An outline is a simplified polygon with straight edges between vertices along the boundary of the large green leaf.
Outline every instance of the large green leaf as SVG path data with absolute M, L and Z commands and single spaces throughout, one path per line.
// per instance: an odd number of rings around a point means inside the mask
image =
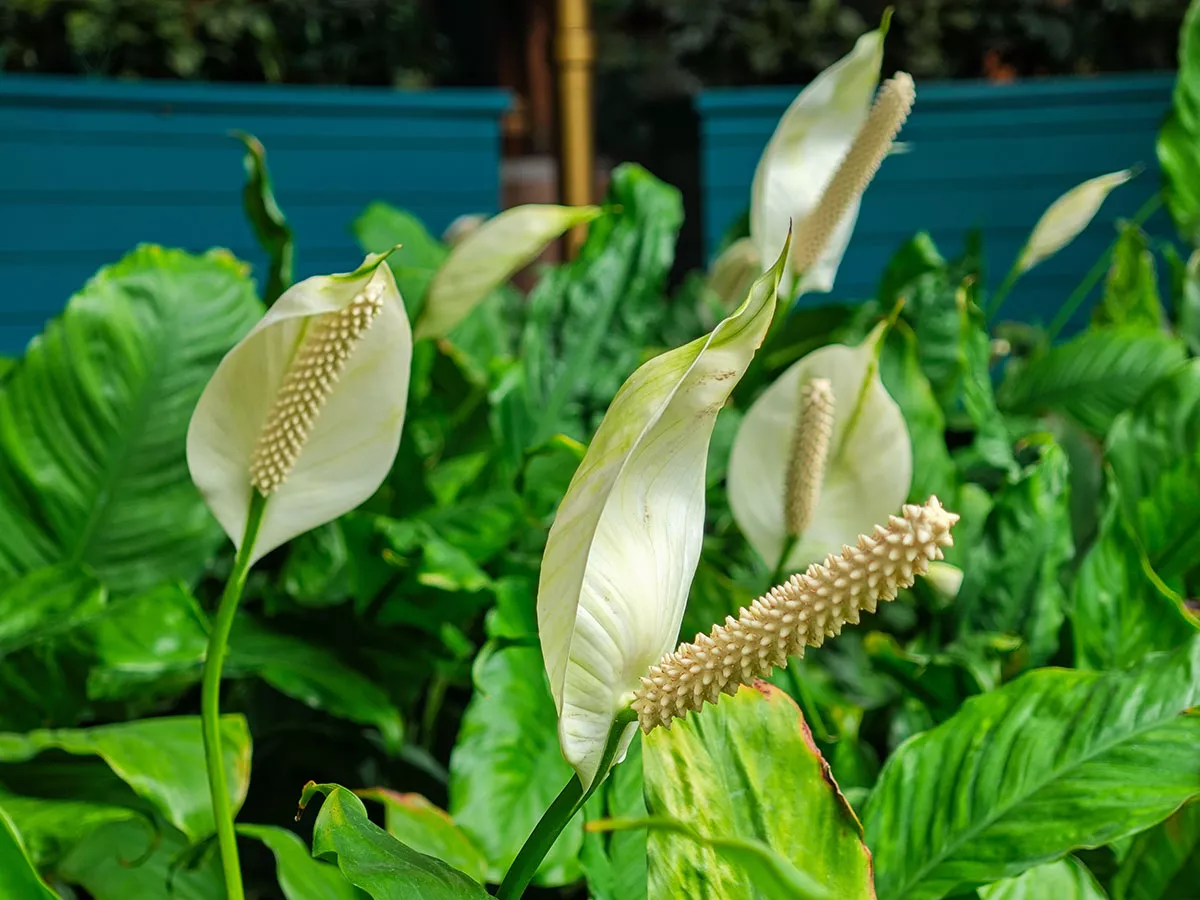
M 363 251 L 367 253 L 382 253 L 395 249 L 388 258 L 387 265 L 392 269 L 410 321 L 417 321 L 424 307 L 426 295 L 436 273 L 449 251 L 440 241 L 433 237 L 414 215 L 383 202 L 377 201 L 370 204 L 353 224 L 352 229 Z
M 0 585 L 32 570 L 59 563 L 86 564 L 114 591 L 133 593 L 172 578 L 194 579 L 223 537 L 189 478 L 185 457 L 185 438 L 192 409 L 220 359 L 262 314 L 244 265 L 222 250 L 200 256 L 144 245 L 97 274 L 33 343 L 0 388 L 0 567 Z
M 980 900 L 1082 900 L 1107 900 L 1105 893 L 1089 870 L 1077 860 L 1069 858 L 1035 867 L 1017 877 L 1001 881 L 979 890 Z
M 615 831 L 608 835 L 585 830 L 584 844 L 581 857 L 590 895 L 595 900 L 646 900 L 648 887 L 648 833 L 644 828 Z M 646 818 L 641 738 L 635 737 L 623 762 L 613 769 L 608 779 L 601 785 L 585 808 L 588 821 L 604 818 L 635 820 Z
M 25 850 L 21 837 L 5 810 L 0 805 L 0 896 L 14 900 L 58 900 L 57 895 L 43 882 Z
M 267 165 L 265 148 L 255 136 L 235 131 L 234 136 L 241 140 L 246 149 L 243 161 L 247 179 L 243 189 L 243 208 L 259 243 L 268 256 L 268 271 L 266 283 L 263 289 L 263 301 L 270 306 L 293 282 L 294 244 L 292 230 L 274 196 L 271 177 Z
M 107 606 L 107 592 L 95 579 L 74 566 L 57 566 L 34 571 L 0 591 L 0 658 L 29 644 L 69 630 L 101 614 Z
M 277 690 L 311 707 L 351 721 L 378 728 L 389 752 L 397 753 L 404 742 L 403 724 L 399 712 L 385 691 L 362 674 L 341 662 L 330 652 L 299 638 L 270 631 L 244 615 L 236 621 L 231 639 L 226 675 L 251 674 L 261 678 Z
M 647 801 L 652 816 L 683 820 L 707 838 L 755 839 L 780 855 L 813 883 L 841 900 L 874 898 L 870 858 L 857 818 L 835 783 L 796 704 L 780 689 L 761 683 L 757 688 L 743 687 L 737 693 L 667 729 L 657 729 L 645 738 L 643 751 Z M 732 866 L 710 847 L 677 836 L 652 832 L 650 841 L 649 892 L 650 898 L 701 897 L 738 899 L 773 896 L 759 889 L 742 868 Z
M 488 862 L 488 881 L 499 882 L 539 819 L 573 775 L 560 750 L 557 733 L 557 715 L 537 647 L 511 646 L 480 657 L 475 676 L 476 690 L 466 710 L 450 763 L 450 814 L 484 852 Z M 578 856 L 582 842 L 582 824 L 577 818 L 565 829 L 544 860 L 534 883 L 550 886 L 570 883 L 580 876 Z
M 139 796 L 154 806 L 169 822 L 195 841 L 215 831 L 205 768 L 199 717 L 162 717 L 85 729 L 35 731 L 24 734 L 0 733 L 0 763 L 23 763 L 48 750 L 60 750 L 72 755 L 98 757 Z M 240 808 L 248 787 L 250 767 L 250 737 L 245 720 L 240 716 L 223 716 L 221 723 L 223 757 L 233 809 Z M 7 784 L 4 766 L 0 765 L 0 778 L 10 790 L 23 788 L 24 784 Z
M 294 833 L 278 827 L 259 825 L 238 825 L 239 834 L 261 841 L 275 856 L 279 886 L 286 900 L 363 900 L 367 895 L 350 883 L 336 866 L 313 858 L 302 840 Z
M 1200 636 L 1174 653 L 1152 656 L 1136 669 L 1102 674 L 1064 669 L 1038 669 L 998 690 L 968 700 L 956 717 L 908 741 L 887 762 L 865 810 L 867 840 L 874 850 L 879 895 L 882 900 L 932 900 L 1016 875 L 1080 847 L 1095 847 L 1133 834 L 1162 820 L 1200 790 L 1200 714 L 1183 712 L 1200 702 Z
M 1163 197 L 1179 231 L 1195 247 L 1200 246 L 1200 5 L 1191 3 L 1180 32 L 1179 69 L 1173 97 L 1173 109 L 1160 131 L 1157 144 L 1157 155 L 1164 174 Z
M 1098 325 L 1160 327 L 1162 320 L 1162 306 L 1158 291 L 1155 261 L 1144 233 L 1134 223 L 1123 223 L 1115 247 L 1102 299 L 1093 312 L 1093 321 Z
M 1192 802 L 1160 824 L 1136 836 L 1124 856 L 1110 886 L 1111 900 L 1184 900 L 1190 896 L 1200 896 L 1200 803 Z
M 110 823 L 141 820 L 145 834 L 150 837 L 155 831 L 154 823 L 140 811 L 126 806 L 69 799 L 49 799 L 37 797 L 27 797 L 0 792 L 0 808 L 9 815 L 21 834 L 30 857 L 38 868 L 44 870 L 54 868 L 61 858 L 97 829 Z
M 1054 347 L 1018 370 L 1003 383 L 997 397 L 1001 407 L 1008 412 L 1030 414 L 1051 411 L 1063 412 L 1093 433 L 1104 435 L 1117 414 L 1135 404 L 1151 385 L 1183 362 L 1185 354 L 1181 342 L 1167 335 L 1142 328 L 1101 328 L 1089 330 L 1068 342 Z
M 319 791 L 326 795 L 314 826 L 312 855 L 325 861 L 336 863 L 345 877 L 375 900 L 485 900 L 490 896 L 478 883 L 438 860 L 412 850 L 370 821 L 362 801 L 347 789 L 332 784 L 318 785 L 310 783 L 305 789 L 302 803 Z
M 210 853 L 194 858 L 190 865 L 183 864 L 183 856 L 189 849 L 188 838 L 174 829 L 164 826 L 157 834 L 148 830 L 143 822 L 125 822 L 107 825 L 95 831 L 81 842 L 60 864 L 56 873 L 66 882 L 82 886 L 93 900 L 132 900 L 136 898 L 169 898 L 173 900 L 217 900 L 225 896 L 218 854 Z
M 477 881 L 484 881 L 487 874 L 487 862 L 479 848 L 445 811 L 435 806 L 419 794 L 403 794 L 384 788 L 356 791 L 358 796 L 380 802 L 385 809 L 385 826 L 388 833 L 416 851 L 443 861 Z
M 1059 445 L 1049 442 L 1042 444 L 1040 459 L 1024 469 L 1018 478 L 999 492 L 986 524 L 982 542 L 976 544 L 954 607 L 962 636 L 978 632 L 1007 632 L 1024 638 L 1032 664 L 1043 664 L 1058 648 L 1058 633 L 1064 618 L 1067 596 L 1059 578 L 1074 552 L 1071 531 L 1067 457 Z

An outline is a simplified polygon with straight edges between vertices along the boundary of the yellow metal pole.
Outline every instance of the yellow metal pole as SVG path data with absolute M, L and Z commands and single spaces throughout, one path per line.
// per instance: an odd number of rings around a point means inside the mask
M 561 137 L 561 172 L 564 202 L 568 205 L 586 205 L 591 202 L 594 172 L 593 153 L 593 136 L 592 65 L 594 58 L 594 39 L 590 31 L 589 0 L 557 0 L 557 38 L 556 45 L 559 74 Z M 567 235 L 567 255 L 574 257 L 584 237 L 584 226 L 579 226 Z

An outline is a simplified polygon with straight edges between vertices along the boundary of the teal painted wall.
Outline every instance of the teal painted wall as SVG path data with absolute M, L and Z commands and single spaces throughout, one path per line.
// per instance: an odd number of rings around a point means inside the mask
M 370 200 L 385 200 L 413 211 L 436 233 L 461 213 L 497 211 L 500 201 L 500 117 L 510 103 L 504 91 L 454 89 L 407 93 L 382 89 L 121 82 L 60 77 L 0 76 L 0 354 L 15 355 L 100 265 L 114 261 L 140 242 L 154 242 L 196 251 L 223 245 L 261 270 L 263 260 L 241 210 L 242 148 L 228 133 L 235 128 L 251 132 L 266 144 L 277 196 L 297 236 L 297 277 L 353 269 L 362 259 L 348 227 Z
M 1158 189 L 1160 177 L 1155 157 L 1155 134 L 1170 105 L 1174 74 L 1145 75 L 1031 80 L 1005 86 L 968 82 L 917 84 L 917 104 L 900 137 L 912 151 L 887 158 L 865 197 L 853 239 L 840 270 L 832 299 L 859 299 L 872 296 L 889 256 L 917 230 L 928 229 L 946 256 L 960 253 L 969 228 L 982 227 L 987 254 L 987 280 L 995 288 L 1042 211 L 1059 195 L 1086 178 L 1141 163 L 1147 170 L 1112 194 L 1093 223 L 1076 242 L 1026 275 L 1007 301 L 1004 317 L 1046 322 L 1112 240 L 1116 219 L 1131 214 Z M 710 90 L 698 96 L 702 135 L 703 209 L 706 253 L 711 254 L 722 233 L 748 205 L 751 180 L 760 154 L 797 88 Z M 1153 235 L 1166 238 L 1174 232 L 1161 211 L 1146 226 Z M 822 296 L 812 295 L 803 302 L 820 304 Z

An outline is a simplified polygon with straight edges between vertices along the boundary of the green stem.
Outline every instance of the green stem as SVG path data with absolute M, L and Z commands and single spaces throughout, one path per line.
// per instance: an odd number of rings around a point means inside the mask
M 1016 260 L 1006 275 L 1003 281 L 994 294 L 989 297 L 984 311 L 987 319 L 991 320 L 998 314 L 1005 300 L 1018 279 L 1023 273 L 1020 263 L 1025 250 L 1024 245 Z
M 788 559 L 794 550 L 799 540 L 799 535 L 788 535 L 785 539 L 782 551 L 776 565 L 773 570 L 767 590 L 775 586 L 780 584 L 783 580 Z
M 221 676 L 230 632 L 246 581 L 254 545 L 261 522 L 267 499 L 253 489 L 243 539 L 221 599 L 209 638 L 202 679 L 201 709 L 202 729 L 207 773 L 228 900 L 244 900 L 234 822 L 234 815 L 230 802 L 223 761 L 219 708 Z
M 1092 267 L 1060 308 L 1047 330 L 1047 340 L 1052 341 L 1072 317 L 1087 296 L 1108 270 L 1110 259 L 1119 240 L 1119 236 L 1109 246 Z M 1158 209 L 1162 202 L 1160 193 L 1154 193 L 1137 211 L 1129 221 L 1132 226 L 1139 227 Z
M 561 833 L 601 784 L 611 768 L 626 727 L 637 720 L 636 713 L 627 707 L 617 715 L 610 730 L 597 773 L 590 787 L 585 791 L 578 776 L 574 775 L 545 813 L 523 845 L 496 893 L 497 900 L 520 900 L 544 859 Z

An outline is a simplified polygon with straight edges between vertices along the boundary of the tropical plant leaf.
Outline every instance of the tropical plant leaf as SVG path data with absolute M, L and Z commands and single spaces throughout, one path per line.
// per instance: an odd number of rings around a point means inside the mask
M 386 263 L 392 270 L 405 305 L 410 321 L 417 321 L 424 308 L 427 293 L 437 270 L 445 260 L 449 251 L 438 239 L 432 236 L 421 222 L 412 214 L 383 202 L 377 201 L 370 204 L 352 225 L 352 229 L 364 253 L 381 253 L 392 251 Z
M 4 808 L 0 805 L 0 889 L 5 897 L 26 900 L 58 900 L 57 894 L 48 887 L 38 874 L 26 851 L 20 835 Z
M 194 841 L 209 835 L 215 830 L 204 760 L 200 721 L 198 717 L 162 717 L 83 729 L 45 730 L 22 734 L 0 733 L 0 763 L 23 763 L 48 750 L 60 750 L 75 756 L 98 756 L 134 793 L 152 805 L 164 818 Z M 250 737 L 244 717 L 232 715 L 221 717 L 222 746 L 231 803 L 236 811 L 244 800 L 249 781 L 250 759 Z M 5 767 L 0 764 L 0 782 L 5 780 Z M 7 784 L 10 790 L 23 787 L 19 784 Z
M 1075 858 L 1069 858 L 1035 867 L 1016 877 L 998 882 L 979 890 L 980 900 L 1044 900 L 1049 897 L 1058 900 L 1109 900 L 1089 870 Z
M 3 585 L 32 570 L 61 563 L 88 565 L 114 592 L 137 592 L 172 578 L 195 579 L 222 535 L 187 474 L 185 439 L 192 410 L 221 357 L 246 333 L 262 313 L 244 265 L 222 250 L 199 256 L 143 245 L 118 262 L 99 271 L 31 346 L 0 387 L 0 577 Z
M 1102 326 L 1126 326 L 1160 328 L 1162 321 L 1162 304 L 1159 296 L 1154 256 L 1148 246 L 1146 235 L 1134 224 L 1126 222 L 1122 224 L 1114 250 L 1102 299 L 1093 312 L 1093 323 Z
M 857 818 L 835 783 L 796 704 L 783 691 L 761 682 L 756 688 L 747 687 L 668 729 L 656 729 L 645 738 L 643 751 L 647 804 L 652 816 L 679 819 L 709 839 L 756 841 L 802 874 L 805 883 L 843 900 L 874 898 L 870 857 Z M 674 836 L 652 832 L 650 841 L 649 892 L 650 898 L 701 897 L 743 900 L 758 896 L 785 896 L 770 893 L 751 876 L 721 858 L 729 853 Z
M 1164 174 L 1163 196 L 1169 211 L 1181 235 L 1194 247 L 1200 247 L 1200 134 L 1200 8 L 1193 2 L 1189 7 L 1180 30 L 1178 73 L 1174 90 L 1172 111 L 1163 125 L 1157 140 L 1157 155 Z
M 1152 384 L 1184 362 L 1184 348 L 1178 340 L 1164 334 L 1139 328 L 1104 328 L 1090 330 L 1032 360 L 1003 383 L 997 396 L 1001 409 L 1011 413 L 1032 414 L 1053 410 L 1067 415 L 1095 434 L 1104 435 L 1117 414 L 1135 404 Z
M 0 658 L 31 643 L 42 640 L 71 629 L 103 613 L 107 605 L 107 592 L 95 579 L 74 566 L 56 566 L 34 571 L 0 591 Z
M 875 852 L 878 893 L 889 900 L 932 900 L 1016 875 L 1077 848 L 1098 846 L 1137 832 L 1167 818 L 1181 803 L 1200 793 L 1200 714 L 1184 712 L 1200 702 L 1200 640 L 1199 636 L 1176 652 L 1152 656 L 1136 669 L 1102 674 L 1064 669 L 1035 670 L 1000 689 L 968 700 L 954 718 L 906 742 L 886 763 L 865 810 L 866 835 Z
M 367 895 L 350 883 L 337 866 L 313 858 L 302 840 L 294 833 L 278 827 L 259 825 L 237 825 L 238 833 L 263 843 L 275 856 L 280 889 L 287 900 L 363 900 Z
M 446 812 L 418 794 L 404 794 L 381 788 L 355 791 L 359 797 L 380 802 L 384 806 L 386 830 L 389 834 L 416 851 L 444 862 L 480 883 L 487 878 L 487 861 L 482 852 Z
M 313 856 L 336 864 L 351 883 L 362 889 L 374 900 L 486 900 L 490 896 L 478 883 L 440 861 L 410 849 L 370 821 L 362 801 L 347 789 L 331 784 L 318 785 L 310 782 L 306 787 L 301 802 L 302 807 L 318 792 L 326 795 L 313 830 Z
M 38 869 L 43 871 L 53 869 L 63 857 L 96 829 L 111 823 L 141 820 L 146 836 L 154 835 L 155 823 L 141 811 L 125 806 L 69 799 L 54 799 L 21 796 L 0 791 L 0 806 L 16 826 L 25 844 L 30 858 Z
M 247 179 L 243 191 L 243 208 L 259 243 L 268 256 L 268 272 L 263 294 L 263 302 L 269 306 L 292 284 L 294 263 L 294 240 L 292 230 L 274 195 L 271 177 L 267 166 L 265 149 L 257 137 L 236 130 L 232 135 L 242 142 L 246 150 L 243 161 Z
M 1158 825 L 1137 835 L 1124 855 L 1110 886 L 1111 900 L 1184 900 L 1190 892 L 1195 895 L 1200 887 L 1200 803 L 1192 802 Z

